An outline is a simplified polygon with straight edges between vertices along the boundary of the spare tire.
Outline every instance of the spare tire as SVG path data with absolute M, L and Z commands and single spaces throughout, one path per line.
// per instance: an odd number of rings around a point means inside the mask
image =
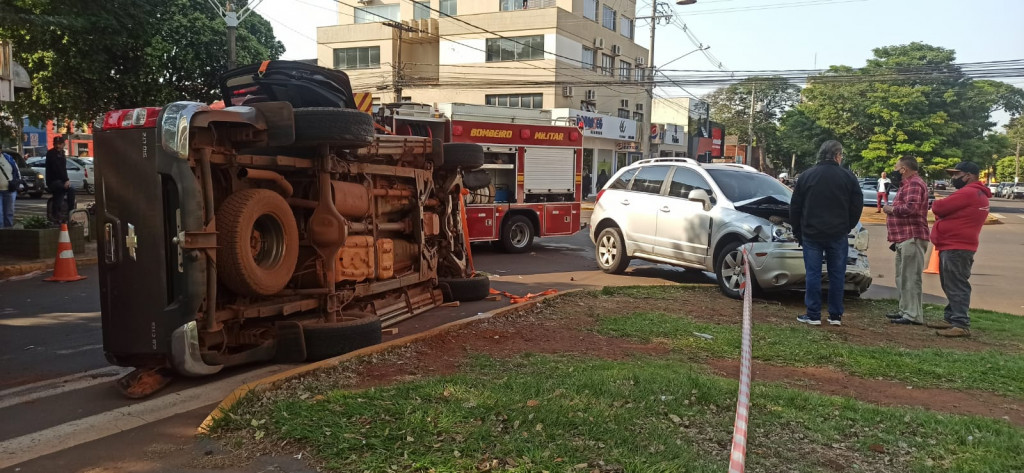
M 479 168 L 484 164 L 484 152 L 482 146 L 472 143 L 445 143 L 443 146 L 443 161 L 440 167 L 443 169 L 453 169 L 460 168 L 464 170 L 471 170 Z
M 216 211 L 216 226 L 218 234 L 217 268 L 219 279 L 234 292 L 248 296 L 263 296 L 277 294 L 287 285 L 295 270 L 299 248 L 298 231 L 294 215 L 284 198 L 272 191 L 263 189 L 248 189 L 231 194 Z
M 441 288 L 445 303 L 455 301 L 466 302 L 482 300 L 490 294 L 489 277 L 482 275 L 476 275 L 470 278 L 439 278 L 438 283 Z
M 375 136 L 373 116 L 361 111 L 350 109 L 318 107 L 294 109 L 295 139 L 293 146 L 312 146 L 322 144 L 329 144 L 336 147 L 345 148 L 362 148 L 372 143 Z
M 344 314 L 342 322 L 307 324 L 303 326 L 303 333 L 305 340 L 307 361 L 315 361 L 337 356 L 366 347 L 378 344 L 382 342 L 381 320 L 373 314 L 353 312 Z

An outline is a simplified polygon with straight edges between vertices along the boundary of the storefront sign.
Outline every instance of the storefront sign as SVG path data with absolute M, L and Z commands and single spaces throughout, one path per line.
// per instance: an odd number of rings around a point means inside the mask
M 574 127 L 521 124 L 511 124 L 453 120 L 452 125 L 453 141 L 458 142 L 485 143 L 519 145 L 567 146 L 578 147 L 582 142 L 582 134 Z
M 635 142 L 617 142 L 616 145 L 616 151 L 639 151 L 639 143 Z

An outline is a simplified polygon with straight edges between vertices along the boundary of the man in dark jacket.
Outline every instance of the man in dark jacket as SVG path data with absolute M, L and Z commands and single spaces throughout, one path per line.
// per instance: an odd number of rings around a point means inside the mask
M 49 190 L 53 196 L 53 220 L 63 223 L 67 223 L 69 212 L 75 209 L 75 190 L 71 185 L 67 172 L 66 156 L 64 149 L 66 139 L 62 136 L 56 136 L 53 141 L 53 148 L 47 151 L 45 164 L 46 182 Z M 66 211 L 62 211 L 59 207 L 62 201 L 66 201 L 67 207 Z
M 812 325 L 821 325 L 821 283 L 823 258 L 826 263 L 829 283 L 828 298 L 829 324 L 839 326 L 844 312 L 843 301 L 846 264 L 848 253 L 848 233 L 858 224 L 863 208 L 863 198 L 862 191 L 855 176 L 848 170 L 840 166 L 843 156 L 842 144 L 831 139 L 823 144 L 818 153 L 819 163 L 801 174 L 791 199 L 790 218 L 795 237 L 803 245 L 803 257 L 806 274 L 805 284 L 806 290 L 805 299 L 806 313 L 798 317 L 798 321 Z
M 604 169 L 601 169 L 598 176 L 596 180 L 596 188 L 598 192 L 603 188 L 609 179 L 609 176 Z
M 935 201 L 931 209 L 937 219 L 930 235 L 935 251 L 939 251 L 941 285 L 948 301 L 944 311 L 944 321 L 929 323 L 929 327 L 940 329 L 936 334 L 945 337 L 970 337 L 969 307 L 972 288 L 969 281 L 982 227 L 988 215 L 991 190 L 979 180 L 980 168 L 976 163 L 962 162 L 949 170 L 953 186 L 958 190 L 946 198 Z

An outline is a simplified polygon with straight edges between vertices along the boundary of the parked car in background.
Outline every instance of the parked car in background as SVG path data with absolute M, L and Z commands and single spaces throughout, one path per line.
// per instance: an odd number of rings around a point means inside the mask
M 935 181 L 933 186 L 935 190 L 946 190 L 948 185 L 947 181 L 943 180 L 939 180 Z
M 1004 197 L 1009 199 L 1013 199 L 1024 198 L 1024 183 L 1008 183 L 1004 191 Z
M 85 168 L 80 164 L 74 161 L 74 158 L 69 157 L 66 162 L 67 173 L 72 186 L 79 190 L 84 190 Z M 37 157 L 29 160 L 28 164 L 41 175 L 45 176 L 45 169 L 46 157 Z
M 864 206 L 869 207 L 877 207 L 877 180 L 861 183 L 861 188 L 863 195 Z M 890 189 L 888 193 L 888 202 L 890 205 L 894 201 L 896 194 L 896 189 Z M 883 205 L 885 202 L 883 199 Z
M 721 291 L 729 297 L 740 298 L 740 286 L 744 281 L 741 246 L 751 242 L 752 287 L 756 291 L 772 291 L 803 288 L 806 274 L 801 249 L 788 222 L 791 190 L 773 178 L 748 166 L 736 164 L 701 164 L 689 158 L 655 158 L 640 161 L 619 170 L 598 193 L 590 222 L 591 238 L 596 246 L 596 257 L 599 267 L 606 273 L 622 273 L 633 258 L 707 271 L 715 274 Z M 872 279 L 867 259 L 868 231 L 859 224 L 849 235 L 850 246 L 845 287 L 847 291 L 861 293 L 870 286 Z
M 68 158 L 74 161 L 78 164 L 83 167 L 84 171 L 83 182 L 81 190 L 89 194 L 93 194 L 95 191 L 95 175 L 92 157 L 74 157 Z
M 40 198 L 45 191 L 45 180 L 42 173 L 40 173 L 27 164 L 21 154 L 14 150 L 3 150 L 3 152 L 11 156 L 18 165 L 19 171 L 25 183 L 24 189 L 19 194 L 20 199 L 26 197 L 36 198 Z
M 996 189 L 991 193 L 995 197 L 1000 197 L 1005 198 L 1007 190 L 1012 187 L 1012 183 L 998 183 Z
M 998 190 L 998 187 L 1000 183 L 990 182 L 987 186 L 993 194 L 995 196 Z

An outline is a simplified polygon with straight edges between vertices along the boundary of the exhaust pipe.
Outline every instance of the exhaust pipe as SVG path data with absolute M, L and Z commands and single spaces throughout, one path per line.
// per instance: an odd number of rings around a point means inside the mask
M 254 180 L 266 180 L 274 182 L 286 199 L 292 196 L 294 192 L 293 186 L 279 173 L 272 171 L 245 168 L 241 168 L 238 173 L 238 178 L 246 178 Z

